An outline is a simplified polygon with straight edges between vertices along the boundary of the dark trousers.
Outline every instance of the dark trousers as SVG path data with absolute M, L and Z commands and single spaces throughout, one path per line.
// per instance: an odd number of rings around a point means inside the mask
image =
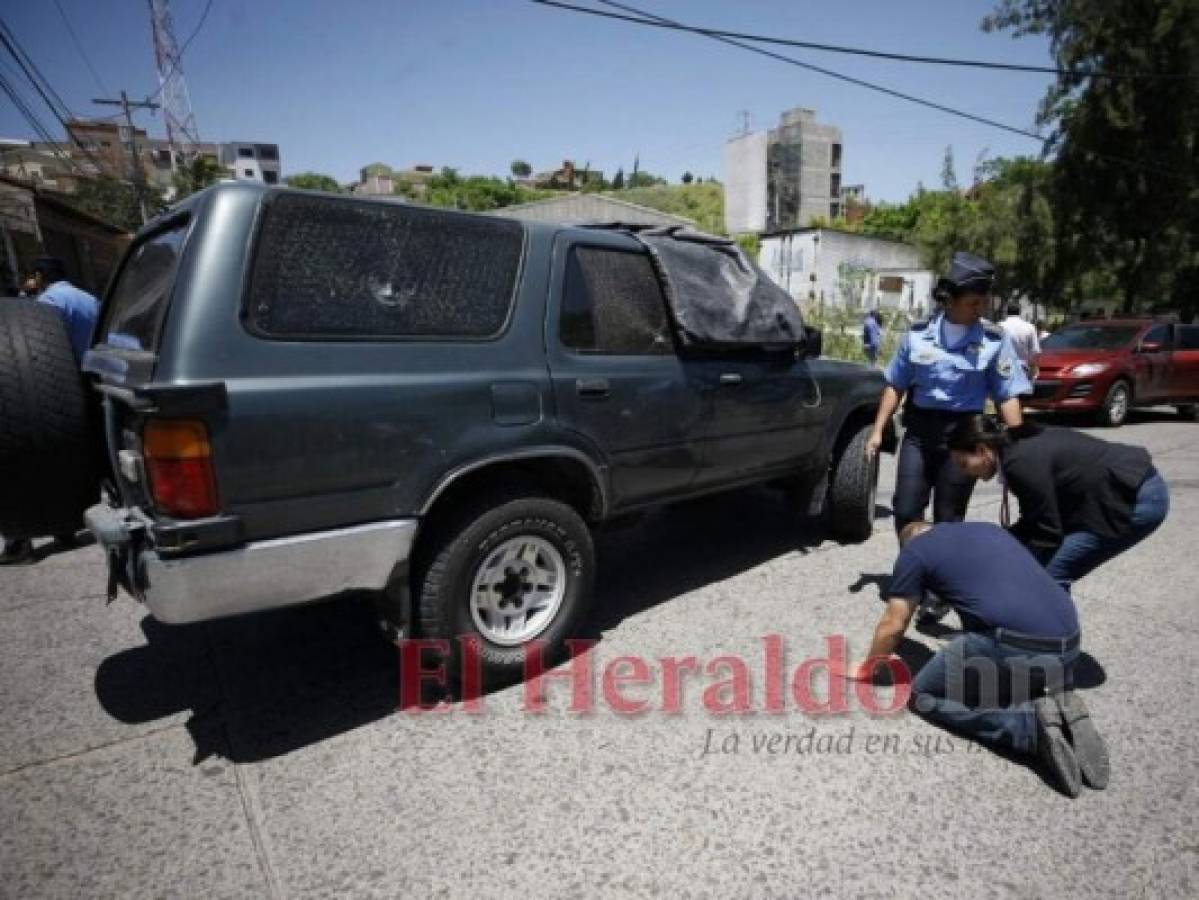
M 933 521 L 938 522 L 963 521 L 976 480 L 960 470 L 953 462 L 946 443 L 949 432 L 962 415 L 925 410 L 909 405 L 904 414 L 905 431 L 900 449 L 895 490 L 892 504 L 895 527 L 898 532 L 908 523 L 923 518 L 931 495 L 933 502 Z
M 965 633 L 947 644 L 919 671 L 912 683 L 912 704 L 918 713 L 935 722 L 984 743 L 1031 754 L 1036 751 L 1036 722 L 1033 702 L 1038 696 L 1072 688 L 1074 667 L 1079 655 L 1076 635 L 1072 646 L 1035 650 L 1006 643 L 999 634 Z
M 1074 581 L 1080 579 L 1102 564 L 1148 537 L 1164 522 L 1169 510 L 1169 490 L 1165 481 L 1154 468 L 1138 489 L 1128 532 L 1116 538 L 1109 538 L 1085 531 L 1068 533 L 1046 566 L 1047 572 L 1069 592 Z

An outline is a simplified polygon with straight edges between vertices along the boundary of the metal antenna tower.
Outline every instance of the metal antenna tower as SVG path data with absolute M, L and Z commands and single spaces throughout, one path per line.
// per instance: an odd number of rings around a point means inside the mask
M 182 68 L 182 58 L 175 36 L 168 0 L 149 0 L 156 64 L 159 76 L 161 100 L 168 138 L 177 164 L 189 162 L 197 154 L 199 138 L 194 115 Z

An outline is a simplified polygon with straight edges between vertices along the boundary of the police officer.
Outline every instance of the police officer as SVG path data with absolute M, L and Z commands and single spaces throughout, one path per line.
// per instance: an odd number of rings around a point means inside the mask
M 949 276 L 939 279 L 934 296 L 944 305 L 928 322 L 915 324 L 903 338 L 884 374 L 887 381 L 865 452 L 872 461 L 881 445 L 886 424 L 906 393 L 903 421 L 904 435 L 899 456 L 893 508 L 896 531 L 921 518 L 932 494 L 934 521 L 962 521 L 976 480 L 954 465 L 946 443 L 950 431 L 963 417 L 983 411 L 987 398 L 993 399 L 1005 424 L 1017 428 L 1023 421 L 1019 396 L 1032 390 L 1011 342 L 1001 328 L 981 321 L 995 273 L 991 263 L 970 253 L 955 252 Z

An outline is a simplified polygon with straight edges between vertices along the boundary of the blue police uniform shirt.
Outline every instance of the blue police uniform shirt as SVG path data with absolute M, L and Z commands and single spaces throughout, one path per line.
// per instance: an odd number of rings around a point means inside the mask
M 59 310 L 67 330 L 76 360 L 80 361 L 90 346 L 92 336 L 98 316 L 99 304 L 95 297 L 64 280 L 52 284 L 37 299 L 41 302 L 54 306 Z
M 982 412 L 988 396 L 998 404 L 1016 396 L 1032 393 L 1032 387 L 1023 369 L 1010 339 L 1000 328 L 976 322 L 956 344 L 949 345 L 943 332 L 944 315 L 940 314 L 923 327 L 915 326 L 905 335 L 884 373 L 889 384 L 901 391 L 910 391 L 913 402 L 920 408 L 960 412 Z
M 968 631 L 985 631 L 1003 628 L 1038 637 L 1057 638 L 1071 637 L 1080 630 L 1074 601 L 1025 548 L 1006 529 L 988 522 L 937 523 L 928 531 L 911 540 L 897 558 L 887 596 L 919 601 L 926 589 L 934 591 L 956 609 Z

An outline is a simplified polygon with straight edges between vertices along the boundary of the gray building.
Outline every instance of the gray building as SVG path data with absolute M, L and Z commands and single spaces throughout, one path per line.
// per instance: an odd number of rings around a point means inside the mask
M 774 232 L 805 227 L 815 218 L 827 219 L 839 217 L 842 211 L 841 189 L 842 137 L 840 128 L 816 123 L 816 111 L 806 108 L 795 108 L 782 113 L 777 129 L 740 136 L 727 142 L 724 151 L 725 192 L 725 225 L 729 233 Z
M 506 207 L 493 211 L 492 215 L 527 221 L 537 221 L 567 224 L 587 224 L 617 222 L 642 225 L 696 227 L 694 221 L 605 195 L 593 193 L 573 193 L 534 202 Z

